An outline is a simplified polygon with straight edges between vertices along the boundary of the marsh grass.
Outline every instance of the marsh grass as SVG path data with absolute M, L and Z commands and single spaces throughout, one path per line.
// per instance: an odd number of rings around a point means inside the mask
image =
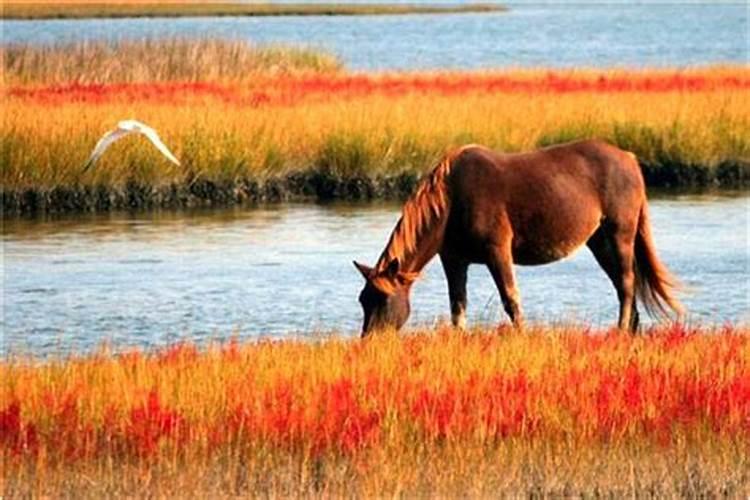
M 215 39 L 177 39 L 158 39 L 78 42 L 49 45 L 12 45 L 0 47 L 0 58 L 3 62 L 5 83 L 10 84 L 86 84 L 152 82 L 246 81 L 255 78 L 259 73 L 336 72 L 342 68 L 341 62 L 334 56 L 321 50 L 278 45 L 254 46 L 244 41 Z
M 337 100 L 334 95 L 324 102 L 304 99 L 292 105 L 245 106 L 210 98 L 193 102 L 160 103 L 63 101 L 52 106 L 25 99 L 7 99 L 2 127 L 2 185 L 4 189 L 50 188 L 80 184 L 116 187 L 128 181 L 155 186 L 196 178 L 220 182 L 242 179 L 266 180 L 296 173 L 321 173 L 337 178 L 391 176 L 408 171 L 417 175 L 427 171 L 448 148 L 474 141 L 502 151 L 515 152 L 576 139 L 598 137 L 635 153 L 643 165 L 654 169 L 678 169 L 682 166 L 694 166 L 710 174 L 722 164 L 747 161 L 750 156 L 750 110 L 746 91 L 589 94 L 510 94 L 472 93 L 465 95 L 411 94 L 395 97 L 373 95 Z M 80 168 L 99 136 L 121 119 L 135 117 L 156 128 L 166 143 L 184 163 L 183 168 L 170 166 L 148 142 L 136 136 L 126 139 L 109 149 L 96 168 L 83 175 Z
M 117 459 L 49 466 L 30 462 L 21 466 L 14 464 L 5 479 L 4 492 L 9 498 L 39 496 L 94 498 L 117 496 L 201 498 L 234 498 L 238 496 L 300 498 L 395 497 L 487 498 L 508 497 L 588 497 L 743 498 L 750 494 L 749 463 L 746 447 L 728 440 L 668 448 L 636 443 L 624 446 L 566 444 L 562 442 L 530 445 L 510 440 L 486 447 L 463 443 L 415 445 L 413 449 L 394 448 L 364 453 L 356 459 L 334 456 L 319 460 L 310 460 L 298 455 L 270 451 L 264 456 L 247 456 L 245 450 L 228 450 L 209 458 L 198 456 L 191 460 L 127 461 Z
M 4 90 L 4 118 L 0 127 L 0 183 L 6 213 L 52 210 L 107 210 L 115 208 L 174 207 L 283 199 L 349 199 L 406 196 L 419 178 L 451 147 L 478 142 L 499 151 L 518 152 L 577 139 L 600 138 L 636 154 L 651 187 L 725 186 L 740 189 L 750 182 L 750 78 L 747 68 L 712 68 L 684 71 L 549 72 L 545 71 L 356 75 L 339 72 L 258 72 L 248 81 L 227 62 L 226 68 L 210 74 L 227 76 L 225 82 L 174 82 L 38 85 L 5 85 Z M 125 118 L 135 118 L 153 126 L 182 163 L 180 168 L 164 160 L 143 137 L 131 136 L 113 145 L 94 168 L 84 173 L 82 167 L 99 137 Z M 167 64 L 157 65 L 150 77 L 168 80 L 177 73 Z
M 493 3 L 478 3 L 459 5 L 430 5 L 395 3 L 391 4 L 353 3 L 281 3 L 259 2 L 255 3 L 199 2 L 156 2 L 138 1 L 105 3 L 101 2 L 4 2 L 0 17 L 6 19 L 66 19 L 89 18 L 152 17 L 217 16 L 336 16 L 369 15 L 435 14 L 497 12 L 508 10 L 504 6 Z
M 506 329 L 460 333 L 447 328 L 396 335 L 390 332 L 365 340 L 330 337 L 312 341 L 288 340 L 217 344 L 201 348 L 183 343 L 148 352 L 104 350 L 43 360 L 15 357 L 0 362 L 0 446 L 4 494 L 10 496 L 152 495 L 157 496 L 249 495 L 288 496 L 495 496 L 499 495 L 612 496 L 743 496 L 750 493 L 750 426 L 750 333 L 745 327 L 693 328 L 677 325 L 656 328 L 639 337 L 572 326 L 547 327 L 538 325 L 523 332 Z

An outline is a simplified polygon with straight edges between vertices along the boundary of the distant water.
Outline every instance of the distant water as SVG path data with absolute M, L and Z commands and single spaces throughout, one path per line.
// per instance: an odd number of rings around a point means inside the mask
M 2 339 L 0 350 L 42 353 L 88 350 L 109 339 L 118 345 L 153 346 L 183 338 L 199 342 L 214 338 L 305 335 L 316 331 L 336 331 L 344 335 L 357 335 L 363 315 L 357 299 L 363 280 L 351 264 L 352 258 L 372 264 L 380 253 L 399 215 L 399 204 L 318 205 L 308 204 L 253 209 L 76 216 L 44 220 L 5 220 L 2 238 Z M 750 197 L 746 194 L 738 197 L 686 196 L 653 199 L 650 212 L 654 235 L 660 257 L 691 289 L 684 299 L 692 321 L 714 324 L 750 322 Z M 576 320 L 606 327 L 615 323 L 618 305 L 613 288 L 586 247 L 570 258 L 551 265 L 516 268 L 525 313 L 530 321 Z M 441 266 L 436 258 L 413 288 L 411 327 L 449 318 L 447 289 Z M 468 320 L 473 324 L 506 321 L 495 286 L 485 266 L 470 267 Z
M 748 60 L 748 9 L 746 3 L 726 4 L 709 2 L 702 4 L 676 5 L 603 5 L 511 5 L 510 12 L 482 14 L 327 17 L 215 18 L 17 21 L 2 22 L 2 39 L 4 44 L 20 42 L 53 43 L 73 40 L 188 36 L 240 38 L 260 43 L 273 42 L 299 44 L 327 49 L 339 55 L 349 68 L 359 70 L 402 70 L 447 68 L 462 69 L 517 66 L 532 67 L 688 66 L 722 62 L 746 64 Z

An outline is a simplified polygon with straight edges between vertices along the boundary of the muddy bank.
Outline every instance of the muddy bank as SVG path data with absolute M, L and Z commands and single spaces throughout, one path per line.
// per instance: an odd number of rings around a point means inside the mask
M 351 177 L 343 178 L 317 172 L 308 174 L 295 174 L 282 178 L 263 180 L 242 179 L 230 181 L 197 180 L 189 184 L 172 184 L 160 186 L 149 186 L 132 182 L 121 187 L 89 186 L 60 187 L 47 190 L 2 191 L 2 206 L 4 215 L 16 215 L 76 212 L 94 212 L 114 210 L 137 210 L 167 208 L 189 208 L 205 206 L 226 206 L 265 202 L 390 199 L 406 198 L 418 182 L 419 176 L 412 173 L 389 177 Z
M 101 186 L 77 186 L 2 192 L 2 207 L 4 216 L 75 212 L 97 212 L 113 210 L 143 210 L 165 208 L 188 208 L 206 206 L 226 206 L 266 202 L 393 199 L 404 199 L 412 192 L 421 177 L 416 173 L 405 173 L 387 176 L 342 176 L 323 171 L 290 174 L 288 177 L 263 180 L 245 179 L 230 181 L 218 181 L 199 179 L 188 184 L 172 184 L 160 186 L 150 186 L 132 182 L 120 187 Z M 692 165 L 642 165 L 645 181 L 650 188 L 716 188 L 739 189 L 750 187 L 750 162 L 732 162 L 709 168 Z
M 750 187 L 750 160 L 741 159 L 721 163 L 714 167 L 707 167 L 699 165 L 689 165 L 674 163 L 664 163 L 656 165 L 640 162 L 646 185 L 653 188 L 712 188 L 741 189 Z

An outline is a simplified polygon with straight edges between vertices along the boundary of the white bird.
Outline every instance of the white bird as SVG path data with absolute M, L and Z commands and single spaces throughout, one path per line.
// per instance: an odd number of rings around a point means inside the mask
M 157 132 L 152 128 L 136 120 L 126 120 L 120 121 L 117 128 L 104 134 L 95 146 L 91 155 L 84 166 L 83 172 L 87 171 L 98 159 L 110 145 L 125 136 L 134 133 L 140 133 L 147 137 L 165 157 L 178 166 L 180 163 L 158 136 Z

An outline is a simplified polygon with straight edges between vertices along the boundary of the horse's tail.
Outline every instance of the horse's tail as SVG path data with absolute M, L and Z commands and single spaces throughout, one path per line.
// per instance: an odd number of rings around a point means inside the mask
M 680 283 L 670 272 L 657 256 L 651 233 L 647 205 L 645 200 L 639 216 L 635 245 L 636 292 L 649 315 L 656 316 L 668 317 L 668 308 L 675 312 L 679 319 L 684 313 L 684 308 L 674 295 L 675 290 L 680 287 Z

